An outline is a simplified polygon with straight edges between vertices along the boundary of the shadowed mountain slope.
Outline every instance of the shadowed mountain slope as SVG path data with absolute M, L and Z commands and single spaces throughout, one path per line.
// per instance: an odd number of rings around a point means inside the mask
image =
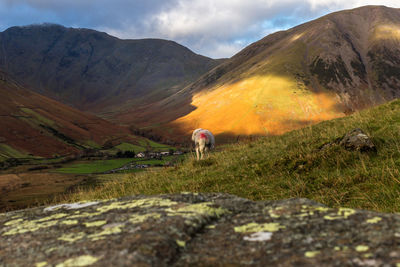
M 37 156 L 50 157 L 57 155 L 63 155 L 76 152 L 88 148 L 99 147 L 109 140 L 132 140 L 135 138 L 129 136 L 129 131 L 122 127 L 118 126 L 92 115 L 86 114 L 63 104 L 25 89 L 3 72 L 0 72 L 0 160 L 7 158 L 16 158 L 27 157 L 29 154 Z
M 381 6 L 368 6 L 334 13 L 287 30 L 272 34 L 249 46 L 225 62 L 204 75 L 197 81 L 176 94 L 148 108 L 141 122 L 147 122 L 153 118 L 161 122 L 174 121 L 165 127 L 182 130 L 186 134 L 196 127 L 208 128 L 218 134 L 279 134 L 312 123 L 341 116 L 363 108 L 382 103 L 400 96 L 400 10 Z M 125 113 L 118 117 L 123 122 L 136 122 Z M 161 118 L 154 111 L 163 114 Z
M 101 32 L 87 29 L 76 29 L 50 24 L 10 28 L 0 34 L 0 67 L 12 75 L 21 83 L 40 93 L 83 110 L 95 111 L 99 113 L 113 112 L 124 109 L 124 105 L 134 105 L 154 102 L 172 94 L 198 78 L 220 62 L 194 53 L 188 49 L 172 41 L 156 39 L 130 40 L 121 40 Z

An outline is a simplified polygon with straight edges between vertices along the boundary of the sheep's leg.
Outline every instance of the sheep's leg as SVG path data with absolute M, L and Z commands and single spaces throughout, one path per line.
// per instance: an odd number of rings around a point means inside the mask
M 205 148 L 206 148 L 204 144 L 200 144 L 200 148 L 201 158 L 203 160 L 205 156 Z
M 196 154 L 197 160 L 200 160 L 200 149 L 199 144 L 196 144 Z
M 206 158 L 209 158 L 209 149 L 207 145 L 204 150 L 205 150 Z
M 203 159 L 204 157 L 204 150 L 206 145 L 205 144 L 206 140 L 203 138 L 202 138 L 198 141 L 197 146 L 198 150 L 200 154 L 200 159 Z

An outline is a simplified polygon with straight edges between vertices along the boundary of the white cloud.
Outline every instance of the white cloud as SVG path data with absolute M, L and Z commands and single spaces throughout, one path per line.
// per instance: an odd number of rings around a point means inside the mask
M 234 42 L 229 42 L 213 41 L 211 42 L 207 42 L 207 44 L 202 45 L 198 45 L 194 44 L 193 49 L 198 53 L 204 55 L 206 55 L 213 58 L 228 58 L 230 57 L 239 51 L 243 48 L 248 45 L 248 43 Z
M 190 35 L 200 35 L 217 36 L 221 38 L 227 38 L 231 37 L 232 33 L 237 33 L 242 32 L 244 25 L 248 26 L 260 19 L 268 13 L 269 6 L 268 1 L 262 0 L 255 0 L 250 5 L 247 1 L 231 0 L 222 0 L 218 1 L 208 0 L 196 0 L 188 1 L 180 0 L 175 7 L 163 11 L 158 14 L 155 14 L 152 18 L 155 22 L 160 32 L 175 38 L 179 38 Z
M 334 11 L 368 5 L 386 5 L 392 7 L 400 7 L 400 1 L 396 0 L 145 0 L 84 0 L 0 0 L 0 23 L 3 27 L 42 22 L 52 22 L 70 26 L 86 27 L 104 31 L 121 38 L 161 38 L 174 40 L 188 47 L 198 53 L 214 57 L 227 57 L 231 56 L 247 45 L 275 31 L 289 28 Z M 24 10 L 23 16 L 20 10 Z

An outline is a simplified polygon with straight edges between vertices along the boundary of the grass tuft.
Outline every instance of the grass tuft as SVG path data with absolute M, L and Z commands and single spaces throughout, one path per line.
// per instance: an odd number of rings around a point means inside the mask
M 198 161 L 194 159 L 191 160 L 191 165 L 194 167 L 207 167 L 212 165 L 215 164 L 215 160 L 212 158 L 208 158 L 200 161 Z

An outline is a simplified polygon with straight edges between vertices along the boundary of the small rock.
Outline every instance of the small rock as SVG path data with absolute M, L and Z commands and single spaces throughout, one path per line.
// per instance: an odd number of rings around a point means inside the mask
M 332 146 L 337 145 L 343 146 L 346 149 L 351 151 L 355 151 L 368 152 L 368 151 L 375 152 L 377 151 L 376 147 L 373 143 L 372 140 L 362 129 L 356 128 L 345 134 L 344 137 L 340 138 L 337 139 L 332 142 L 327 143 L 321 146 L 319 150 L 324 150 Z
M 371 139 L 368 135 L 364 133 L 361 129 L 358 128 L 351 131 L 345 135 L 342 139 L 339 144 L 343 146 L 347 149 L 349 150 L 362 151 L 362 152 L 367 151 L 376 151 L 376 148 Z

